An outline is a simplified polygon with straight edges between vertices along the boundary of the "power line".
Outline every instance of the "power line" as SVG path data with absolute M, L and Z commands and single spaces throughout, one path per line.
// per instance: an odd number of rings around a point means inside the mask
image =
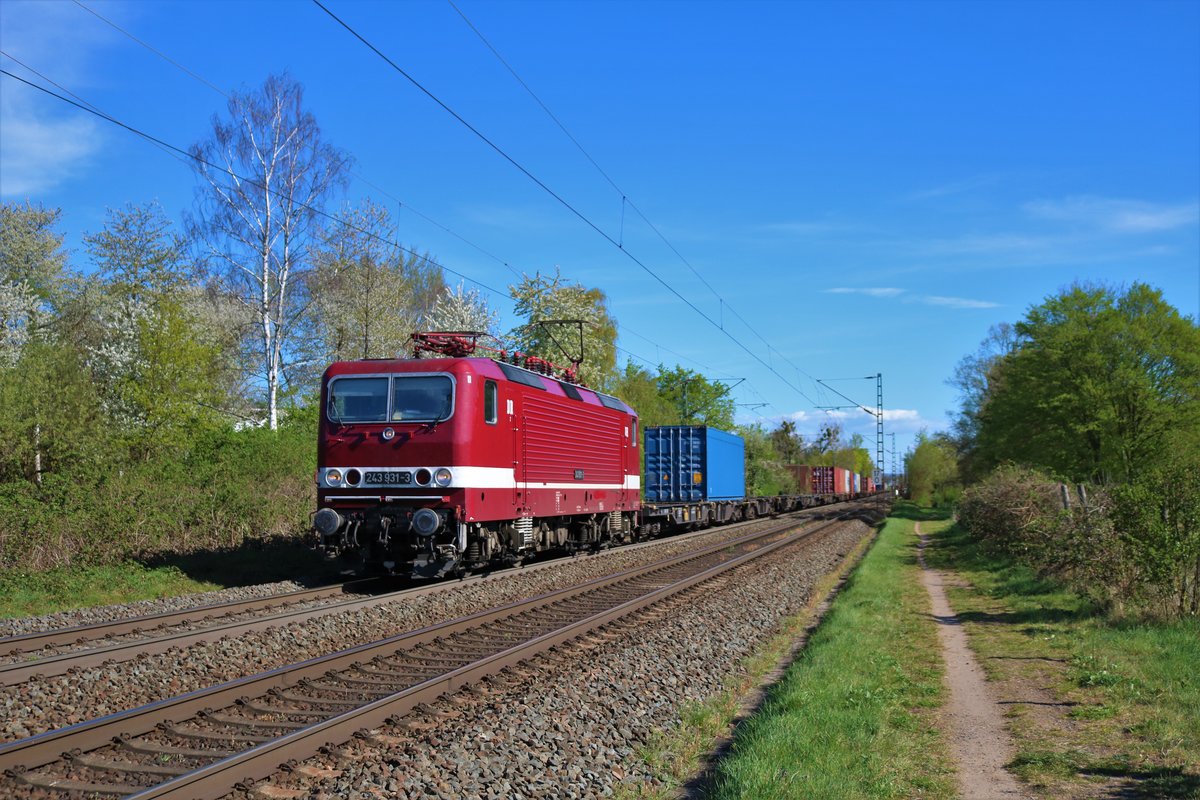
M 423 213 L 385 188 L 374 183 L 359 173 L 351 172 L 356 179 L 394 201 L 400 207 L 459 240 L 504 267 L 518 279 L 524 278 L 524 273 L 519 271 L 508 262 L 445 225 Z M 229 94 L 201 75 L 85 4 L 79 0 L 72 0 L 75 4 L 195 80 L 229 100 Z M 12 56 L 8 57 L 56 87 L 91 107 L 96 108 L 89 103 Z M 627 350 L 622 351 L 650 365 L 654 363 Z M 624 326 L 624 330 L 648 341 L 653 341 Z M 708 372 L 713 372 L 711 368 L 692 360 L 696 364 Z M 662 348 L 679 358 L 691 360 L 666 348 Z M 172 153 L 173 157 L 185 164 L 182 159 Z M 511 293 L 506 293 L 507 298 L 513 299 Z
M 182 163 L 197 162 L 252 186 L 271 196 L 280 194 L 251 178 L 242 175 L 227 167 L 222 167 L 126 123 L 108 114 L 81 97 L 60 86 L 4 51 L 0 52 L 72 97 L 61 95 L 2 68 L 0 73 L 96 117 L 121 128 L 153 144 Z M 499 290 L 385 237 L 307 204 L 297 201 L 297 205 L 317 215 L 416 257 L 445 272 L 463 279 L 491 293 L 516 300 L 511 293 Z M 647 364 L 654 363 L 630 351 L 613 345 L 615 348 Z M 711 368 L 700 366 L 712 372 Z
M 215 164 L 195 154 L 178 147 L 122 121 L 106 113 L 27 80 L 0 67 L 0 73 L 53 97 L 84 112 L 100 118 L 154 144 L 248 184 L 268 195 L 279 196 L 278 192 L 267 187 L 251 178 L 241 175 L 229 168 Z M 512 297 L 510 293 L 501 291 L 392 240 L 360 227 L 325 211 L 293 199 L 295 205 L 323 218 L 330 220 L 376 240 L 393 246 L 401 251 L 422 259 L 446 272 L 495 294 Z
M 768 348 L 768 353 L 772 350 L 786 362 L 815 383 L 817 379 L 794 364 L 781 353 L 726 301 L 723 297 L 649 219 L 616 183 L 516 71 L 497 49 L 471 21 L 453 0 L 446 0 L 450 5 L 496 58 L 580 152 L 620 196 L 622 201 L 622 221 L 625 205 L 629 206 L 658 237 L 721 303 L 722 311 L 726 308 L 755 336 Z M 722 330 L 724 326 L 722 320 L 718 325 Z M 619 246 L 624 251 L 623 242 Z
M 550 187 L 417 80 L 346 22 L 335 14 L 319 0 L 311 0 L 315 5 L 411 84 L 465 127 L 484 143 L 558 202 L 581 221 L 610 243 L 675 296 L 801 396 L 813 405 L 817 405 L 808 395 L 781 375 L 777 370 L 689 300 L 647 265 Z

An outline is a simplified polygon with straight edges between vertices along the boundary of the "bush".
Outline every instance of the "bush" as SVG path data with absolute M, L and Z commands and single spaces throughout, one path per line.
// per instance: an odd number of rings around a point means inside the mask
M 1197 614 L 1200 604 L 1200 465 L 1177 458 L 1140 476 L 1134 483 L 1105 489 L 1071 488 L 1043 473 L 1010 465 L 998 468 L 982 482 L 966 490 L 958 508 L 962 525 L 992 550 L 1004 552 L 1033 567 L 1041 576 L 1056 578 L 1099 605 L 1119 613 L 1130 608 L 1167 615 Z
M 176 452 L 118 468 L 76 468 L 70 475 L 48 474 L 40 485 L 23 480 L 0 484 L 0 570 L 36 571 L 82 564 L 109 564 L 157 555 L 239 547 L 246 540 L 300 535 L 308 526 L 308 517 L 315 503 L 315 415 L 299 412 L 276 431 L 219 429 L 202 432 L 181 459 Z

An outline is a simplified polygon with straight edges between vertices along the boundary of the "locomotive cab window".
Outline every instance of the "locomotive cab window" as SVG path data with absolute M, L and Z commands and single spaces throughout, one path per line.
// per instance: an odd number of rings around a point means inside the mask
M 327 417 L 332 421 L 349 423 L 372 422 L 382 422 L 387 419 L 388 397 L 388 377 L 371 377 L 369 378 L 342 378 L 331 381 L 328 393 Z
M 498 417 L 498 411 L 497 382 L 490 380 L 486 380 L 484 387 L 484 420 L 486 424 L 496 424 Z
M 454 386 L 452 379 L 445 375 L 400 375 L 391 376 L 338 377 L 331 380 L 328 388 L 327 419 L 337 423 L 437 422 L 448 419 L 453 414 Z
M 449 418 L 453 410 L 453 384 L 449 377 L 437 375 L 395 375 L 393 380 L 391 420 L 409 422 L 413 421 L 424 422 L 442 421 Z

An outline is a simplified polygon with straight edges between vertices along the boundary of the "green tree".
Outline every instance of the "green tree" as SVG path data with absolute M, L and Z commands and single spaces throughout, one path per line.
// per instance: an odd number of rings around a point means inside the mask
M 67 258 L 62 235 L 56 229 L 61 216 L 60 209 L 49 210 L 39 205 L 6 203 L 0 205 L 0 367 L 11 367 L 17 363 L 24 348 L 32 338 L 39 336 L 55 317 L 55 308 L 60 301 L 64 284 Z
M 85 302 L 92 307 L 94 335 L 81 344 L 108 416 L 120 425 L 137 459 L 144 460 L 164 447 L 177 448 L 186 444 L 200 420 L 214 421 L 214 410 L 222 405 L 220 372 L 229 366 L 220 335 L 203 329 L 196 308 L 200 301 L 200 290 L 192 283 L 195 271 L 186 254 L 187 244 L 156 204 L 110 211 L 105 230 L 83 237 L 99 278 L 98 291 Z
M 606 297 L 599 288 L 588 289 L 577 283 L 568 283 L 556 267 L 554 275 L 525 275 L 518 285 L 508 287 L 515 300 L 514 311 L 524 322 L 509 332 L 507 339 L 513 349 L 559 364 L 579 362 L 579 378 L 585 383 L 603 391 L 609 391 L 616 377 L 616 322 L 609 314 Z M 582 352 L 580 352 L 579 329 L 575 322 L 582 323 Z M 557 324 L 552 321 L 564 321 L 568 324 Z
M 943 435 L 929 436 L 924 430 L 918 434 L 915 448 L 904 457 L 910 495 L 914 501 L 922 505 L 943 505 L 956 497 L 959 483 L 956 454 L 953 444 Z
M 787 470 L 781 457 L 775 447 L 772 436 L 759 424 L 738 427 L 736 432 L 743 440 L 745 445 L 746 495 L 751 496 L 773 496 L 796 493 L 796 482 L 794 476 Z
M 631 361 L 627 361 L 624 369 L 613 384 L 612 391 L 638 413 L 642 426 L 651 427 L 680 424 L 678 408 L 660 393 L 657 375 L 644 368 L 637 366 Z
M 770 435 L 775 449 L 784 464 L 803 464 L 805 455 L 803 439 L 797 431 L 795 421 L 788 419 L 783 419 Z
M 369 358 L 393 358 L 408 346 L 411 334 L 420 327 L 445 290 L 441 269 L 426 255 L 420 257 L 393 244 L 397 231 L 387 209 L 368 200 L 358 207 L 341 211 L 336 222 L 323 226 L 314 256 L 314 268 L 306 280 L 315 313 L 313 321 L 319 350 L 310 359 L 321 370 L 329 361 Z
M 677 410 L 680 425 L 704 425 L 728 431 L 734 428 L 735 404 L 729 386 L 710 380 L 699 373 L 677 365 L 669 370 L 660 364 L 657 379 L 659 393 Z
M 1196 447 L 1200 440 L 1200 328 L 1162 300 L 1160 291 L 1136 283 L 1123 293 L 1104 287 L 1076 285 L 1036 306 L 1015 327 L 1015 346 L 988 366 L 983 398 L 966 407 L 977 427 L 973 446 L 984 468 L 1007 460 L 1045 467 L 1073 480 L 1104 483 L 1128 480 L 1167 447 Z

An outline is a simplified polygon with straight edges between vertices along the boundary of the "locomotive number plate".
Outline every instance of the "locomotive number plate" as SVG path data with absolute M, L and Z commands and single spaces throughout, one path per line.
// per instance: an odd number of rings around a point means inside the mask
M 410 472 L 389 472 L 369 471 L 364 474 L 364 481 L 366 484 L 379 485 L 406 485 L 412 483 L 412 477 Z

